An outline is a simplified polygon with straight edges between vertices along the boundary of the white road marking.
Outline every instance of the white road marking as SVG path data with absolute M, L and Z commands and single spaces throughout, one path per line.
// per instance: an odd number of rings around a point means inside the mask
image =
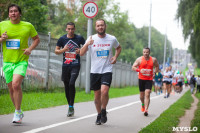
M 57 123 L 50 125 L 38 128 L 23 132 L 24 133 L 35 133 L 45 130 L 59 126 L 66 124 L 71 123 L 85 119 L 96 116 L 98 114 L 96 113 L 88 115 L 75 119 L 66 121 L 58 123 Z M 139 103 L 142 101 L 134 101 L 136 102 L 132 102 L 127 104 L 112 108 L 107 110 L 109 112 L 117 110 L 123 108 L 130 106 L 137 103 Z M 161 95 L 157 96 L 151 97 L 151 99 L 155 99 L 163 95 Z

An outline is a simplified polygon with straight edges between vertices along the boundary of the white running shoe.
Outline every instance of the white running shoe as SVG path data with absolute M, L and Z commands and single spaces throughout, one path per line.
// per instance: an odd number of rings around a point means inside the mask
M 22 119 L 24 116 L 23 112 L 20 113 L 16 112 L 14 114 L 13 123 L 19 123 L 19 125 L 22 121 Z

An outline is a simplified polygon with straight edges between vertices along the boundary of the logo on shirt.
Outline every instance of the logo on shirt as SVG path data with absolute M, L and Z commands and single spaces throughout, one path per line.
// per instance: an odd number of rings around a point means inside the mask
M 94 43 L 93 47 L 107 47 L 111 45 L 109 44 L 97 44 L 95 45 Z
M 69 48 L 69 52 L 75 52 L 76 48 L 78 48 L 80 47 L 76 44 L 78 43 L 73 42 L 75 41 L 70 40 L 64 45 L 67 45 Z
M 78 60 L 76 58 L 76 52 L 75 54 L 76 48 L 78 48 L 80 47 L 76 44 L 78 43 L 73 42 L 75 41 L 70 40 L 64 45 L 67 45 L 69 49 L 69 51 L 67 52 L 65 52 L 65 60 L 64 64 L 70 64 L 72 62 L 77 62 L 78 64 Z

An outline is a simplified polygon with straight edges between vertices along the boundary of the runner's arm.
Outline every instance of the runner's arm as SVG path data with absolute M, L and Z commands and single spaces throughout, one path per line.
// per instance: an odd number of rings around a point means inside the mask
M 133 71 L 137 71 L 138 69 L 139 64 L 140 66 L 140 58 L 141 57 L 137 58 L 135 62 L 133 63 L 132 68 Z
M 111 59 L 111 64 L 115 64 L 119 55 L 121 52 L 121 46 L 119 45 L 115 50 L 115 57 L 114 55 Z
M 94 40 L 92 40 L 92 36 L 90 36 L 90 38 L 83 46 L 80 50 L 80 56 L 82 56 L 87 52 L 88 48 L 88 46 L 93 44 L 94 42 Z
M 26 49 L 22 49 L 24 50 L 24 54 L 29 55 L 31 54 L 31 51 L 37 47 L 40 41 L 40 39 L 38 35 L 34 36 L 36 37 L 32 37 L 33 41 L 30 47 Z
M 7 39 L 8 38 L 7 33 L 8 32 L 6 32 L 1 35 L 3 36 L 0 36 L 0 43 L 1 43 Z
M 69 49 L 67 45 L 65 46 L 63 46 L 65 47 L 61 49 L 59 46 L 56 46 L 55 50 L 55 54 L 57 54 L 58 55 L 63 53 L 69 51 Z
M 159 65 L 156 58 L 154 58 L 154 60 L 155 72 L 158 72 L 159 70 Z

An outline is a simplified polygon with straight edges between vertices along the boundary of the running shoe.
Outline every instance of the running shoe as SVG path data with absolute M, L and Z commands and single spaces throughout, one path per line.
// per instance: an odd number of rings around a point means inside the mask
M 101 125 L 101 114 L 98 114 L 97 117 L 95 124 L 97 125 Z
M 148 116 L 148 112 L 147 109 L 144 113 L 144 116 Z
M 67 116 L 70 117 L 74 116 L 74 108 L 73 107 L 69 107 Z
M 164 98 L 167 98 L 167 96 L 164 96 Z
M 141 109 L 142 112 L 146 111 L 145 110 L 145 106 L 142 106 Z
M 19 123 L 19 125 L 22 121 L 22 119 L 24 116 L 23 112 L 19 113 L 20 112 L 15 112 L 14 114 L 13 123 Z
M 170 94 L 169 92 L 167 95 L 167 99 L 170 95 Z
M 107 121 L 107 113 L 105 109 L 102 109 L 101 112 L 101 123 L 106 123 Z

